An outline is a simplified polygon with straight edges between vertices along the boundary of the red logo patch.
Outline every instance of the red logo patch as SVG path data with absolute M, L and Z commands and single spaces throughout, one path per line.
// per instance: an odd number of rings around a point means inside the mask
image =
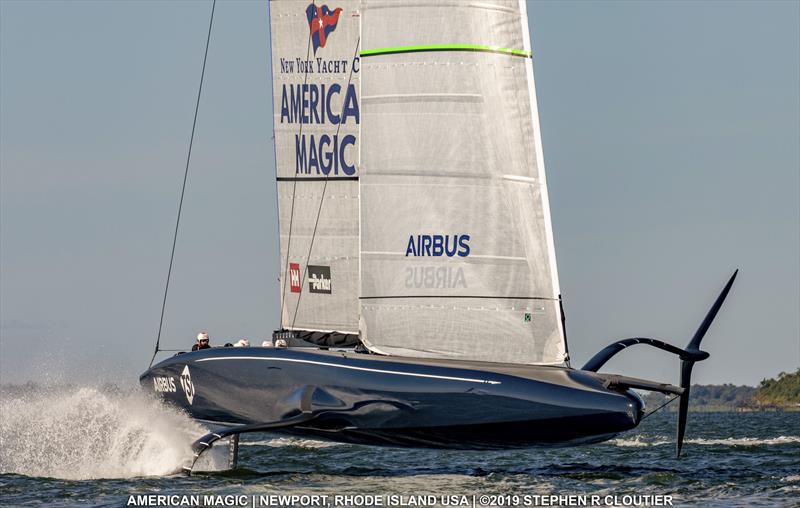
M 290 263 L 289 268 L 290 290 L 294 293 L 301 293 L 300 270 L 299 264 L 295 263 Z
M 332 12 L 327 5 L 317 6 L 312 2 L 306 9 L 306 13 L 309 26 L 314 53 L 320 47 L 324 48 L 328 37 L 336 29 L 342 8 L 335 8 Z

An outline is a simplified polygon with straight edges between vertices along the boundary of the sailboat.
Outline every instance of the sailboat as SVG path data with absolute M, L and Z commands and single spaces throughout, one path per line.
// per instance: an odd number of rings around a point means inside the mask
M 637 390 L 650 390 L 678 397 L 677 454 L 681 452 L 686 425 L 692 366 L 710 355 L 699 346 L 735 280 L 735 271 L 685 349 L 643 336 L 616 341 L 579 368 L 570 366 L 541 143 L 526 4 L 523 0 L 400 2 L 388 0 L 328 0 L 327 4 L 275 0 L 269 3 L 277 201 L 279 206 L 281 328 L 273 334 L 273 344 L 287 347 L 212 348 L 174 355 L 150 367 L 140 378 L 141 385 L 214 429 L 194 444 L 195 458 L 221 439 L 263 431 L 368 445 L 473 449 L 576 445 L 601 442 L 637 426 L 646 412 Z M 679 386 L 598 372 L 611 357 L 635 343 L 649 345 L 677 355 L 681 362 Z

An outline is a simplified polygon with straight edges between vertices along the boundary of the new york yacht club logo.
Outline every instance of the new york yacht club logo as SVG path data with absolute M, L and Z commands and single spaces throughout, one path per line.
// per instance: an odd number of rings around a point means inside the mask
M 314 54 L 316 54 L 317 49 L 321 47 L 324 48 L 331 33 L 336 29 L 342 9 L 336 7 L 333 11 L 326 5 L 317 6 L 313 3 L 308 5 L 306 11 Z

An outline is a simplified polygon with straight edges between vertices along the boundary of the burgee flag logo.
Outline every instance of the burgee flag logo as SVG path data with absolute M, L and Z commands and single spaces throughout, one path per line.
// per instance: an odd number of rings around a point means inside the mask
M 329 35 L 335 30 L 338 23 L 339 16 L 342 11 L 341 7 L 331 11 L 327 5 L 317 6 L 312 3 L 307 7 L 306 11 L 314 53 L 316 54 L 316 50 L 320 47 L 325 47 Z

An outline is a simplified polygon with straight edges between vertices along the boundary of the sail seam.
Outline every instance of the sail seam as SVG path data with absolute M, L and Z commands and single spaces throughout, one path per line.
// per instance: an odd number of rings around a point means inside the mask
M 362 300 L 371 299 L 393 299 L 404 298 L 408 299 L 423 298 L 444 298 L 453 299 L 457 298 L 466 299 L 498 299 L 521 300 L 540 300 L 557 301 L 557 298 L 545 297 L 526 297 L 504 296 L 480 295 L 391 295 L 387 296 L 362 296 L 358 298 Z
M 306 182 L 334 181 L 338 180 L 343 181 L 358 181 L 360 177 L 356 176 L 346 176 L 342 177 L 276 177 L 276 180 L 280 182 L 282 181 L 301 182 L 308 181 Z

